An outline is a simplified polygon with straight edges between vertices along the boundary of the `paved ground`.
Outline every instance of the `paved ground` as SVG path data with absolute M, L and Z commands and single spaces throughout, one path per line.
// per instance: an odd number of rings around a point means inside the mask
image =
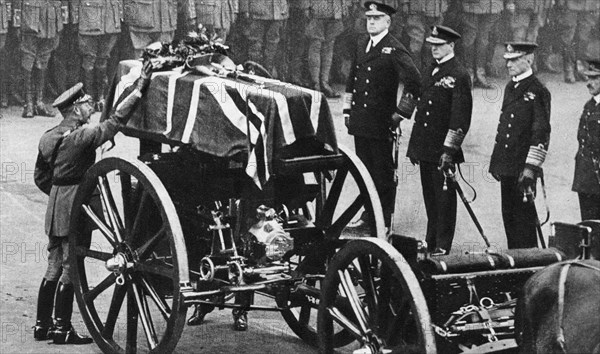
M 0 160 L 1 164 L 0 201 L 1 272 L 0 297 L 0 353 L 96 353 L 100 350 L 94 345 L 81 347 L 65 346 L 59 347 L 32 341 L 31 327 L 35 321 L 37 289 L 45 268 L 46 257 L 43 219 L 47 197 L 35 188 L 33 174 L 38 139 L 43 132 L 57 123 L 58 119 L 38 117 L 26 120 L 20 118 L 21 108 L 13 107 L 2 111 L 3 117 L 0 121 Z M 570 189 L 574 164 L 573 158 L 577 148 L 576 133 L 579 116 L 584 103 L 590 98 L 584 84 L 569 85 L 562 83 L 559 76 L 541 75 L 552 94 L 552 131 L 550 149 L 545 168 L 549 207 L 552 212 L 551 221 L 578 222 L 579 212 L 576 195 Z M 477 189 L 478 197 L 473 207 L 494 247 L 501 248 L 506 246 L 501 218 L 499 185 L 486 173 L 497 125 L 505 81 L 499 79 L 495 90 L 474 90 L 475 103 L 472 126 L 465 141 L 464 148 L 467 162 L 462 166 L 465 177 Z M 305 353 L 313 350 L 296 338 L 278 314 L 264 313 L 250 313 L 250 331 L 243 333 L 230 332 L 230 311 L 220 311 L 211 315 L 206 326 L 185 329 L 176 351 L 182 352 L 230 353 L 239 351 L 249 353 Z M 426 222 L 417 168 L 404 159 L 400 164 L 395 229 L 397 233 L 423 238 Z M 464 207 L 458 206 L 459 213 L 454 252 L 483 249 L 483 244 Z M 341 116 L 341 100 L 330 101 L 340 142 L 347 145 L 352 143 L 345 130 Z M 132 142 L 121 135 L 117 140 L 119 145 L 114 154 L 131 154 Z M 405 153 L 412 122 L 403 122 L 402 157 Z M 77 312 L 73 317 L 77 329 L 86 332 Z M 539 213 L 545 213 L 542 201 L 538 200 Z M 550 228 L 546 226 L 544 230 L 547 236 Z M 464 184 L 463 189 L 470 195 Z

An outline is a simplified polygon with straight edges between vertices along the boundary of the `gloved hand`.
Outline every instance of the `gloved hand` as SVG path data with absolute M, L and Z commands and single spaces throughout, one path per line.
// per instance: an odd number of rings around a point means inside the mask
M 141 70 L 140 78 L 138 82 L 138 89 L 142 92 L 147 88 L 151 80 L 151 78 L 153 70 L 153 66 L 150 59 L 149 58 L 145 58 L 143 64 L 143 66 Z
M 455 165 L 453 161 L 453 159 L 451 155 L 445 152 L 440 157 L 438 169 L 444 172 L 452 171 L 454 173 L 455 169 Z
M 523 170 L 520 174 L 518 180 L 518 186 L 519 190 L 523 193 L 531 193 L 535 186 L 536 180 L 536 175 L 535 170 L 528 166 L 525 166 Z
M 401 121 L 404 119 L 399 113 L 395 112 L 394 112 L 391 118 L 392 122 L 392 130 L 399 126 Z
M 345 126 L 348 128 L 349 128 L 349 124 L 350 114 L 348 113 L 343 113 L 344 121 Z

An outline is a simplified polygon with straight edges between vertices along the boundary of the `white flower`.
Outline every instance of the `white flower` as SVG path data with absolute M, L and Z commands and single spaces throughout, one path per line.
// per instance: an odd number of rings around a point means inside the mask
M 454 77 L 450 76 L 446 76 L 442 78 L 437 82 L 436 81 L 435 86 L 441 86 L 446 89 L 455 87 L 456 80 Z

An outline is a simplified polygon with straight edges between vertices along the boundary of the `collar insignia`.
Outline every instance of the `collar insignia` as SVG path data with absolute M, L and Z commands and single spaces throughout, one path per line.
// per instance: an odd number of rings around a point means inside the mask
M 437 36 L 439 34 L 436 26 L 434 26 L 432 31 L 432 35 L 435 36 Z
M 370 6 L 370 10 L 377 11 L 377 5 L 375 4 L 371 4 Z
M 513 49 L 512 45 L 508 44 L 506 48 L 507 52 L 514 52 L 514 47 Z

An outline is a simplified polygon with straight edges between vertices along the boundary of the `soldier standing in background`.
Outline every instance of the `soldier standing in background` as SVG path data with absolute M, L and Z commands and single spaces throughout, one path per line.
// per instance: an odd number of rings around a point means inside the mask
M 4 48 L 6 41 L 9 26 L 12 21 L 12 0 L 0 0 L 0 108 L 4 108 L 8 107 L 7 90 L 7 80 L 6 63 L 7 59 L 5 57 Z
M 329 81 L 335 40 L 343 31 L 343 24 L 342 19 L 348 15 L 348 8 L 351 3 L 347 0 L 321 1 L 323 0 L 301 0 L 302 8 L 305 12 L 309 20 L 306 26 L 305 34 L 309 38 L 308 53 L 308 64 L 311 80 L 311 88 L 324 93 L 327 98 L 339 98 L 340 94 L 331 88 Z
M 293 84 L 303 86 L 309 86 L 309 82 L 303 78 L 306 71 L 307 44 L 308 40 L 305 34 L 305 27 L 308 22 L 307 13 L 303 8 L 303 1 L 290 1 L 289 6 L 290 15 L 287 22 L 286 35 L 286 59 L 288 63 L 287 81 Z
M 395 191 L 393 157 L 393 133 L 399 125 L 401 120 L 411 118 L 416 102 L 415 98 L 420 96 L 420 74 L 406 48 L 390 34 L 391 17 L 396 10 L 384 4 L 368 1 L 364 5 L 366 9 L 367 27 L 368 36 L 361 36 L 357 44 L 344 96 L 343 113 L 348 133 L 354 136 L 356 153 L 372 176 L 381 201 L 385 225 L 389 229 L 395 201 Z M 358 227 L 366 224 L 371 216 L 364 212 L 359 221 L 351 224 L 350 227 Z M 400 82 L 405 85 L 399 104 L 396 104 Z
M 239 11 L 239 0 L 195 0 L 196 22 L 197 26 L 202 25 L 207 31 L 206 33 L 209 39 L 214 40 L 218 40 L 222 43 L 225 43 L 232 24 L 234 22 Z
M 289 16 L 288 0 L 275 0 L 271 1 L 257 0 L 240 0 L 240 12 L 243 17 L 249 19 L 249 24 L 245 34 L 249 42 L 248 53 L 248 59 L 259 63 L 265 67 L 271 74 L 277 76 L 274 72 L 275 66 L 275 58 L 283 29 Z
M 535 193 L 536 180 L 542 171 L 542 165 L 546 156 L 550 138 L 550 124 L 551 96 L 548 90 L 533 73 L 532 66 L 534 59 L 533 53 L 538 44 L 525 42 L 508 42 L 504 56 L 509 74 L 513 78 L 506 86 L 498 128 L 489 169 L 493 177 L 501 183 L 501 191 L 502 213 L 509 249 L 537 247 L 536 228 L 537 214 L 532 198 Z
M 461 145 L 470 126 L 473 103 L 470 78 L 468 73 L 455 57 L 454 52 L 455 43 L 461 36 L 451 28 L 442 26 L 433 26 L 431 34 L 426 40 L 431 46 L 431 53 L 436 62 L 423 73 L 422 92 L 417 104 L 417 111 L 407 153 L 411 163 L 420 165 L 420 173 L 423 196 L 428 220 L 426 238 L 428 251 L 438 254 L 449 254 L 454 236 L 456 222 L 457 200 L 455 184 L 446 182 L 446 175 L 455 172 L 455 164 L 465 162 Z M 448 190 L 443 190 L 445 184 Z
M 509 13 L 509 25 L 512 31 L 511 41 L 515 41 L 519 42 L 524 41 L 533 42 L 537 42 L 538 33 L 540 28 L 544 26 L 548 12 L 548 11 L 552 5 L 552 0 L 509 0 L 506 4 L 506 9 Z
M 589 61 L 589 70 L 583 73 L 587 76 L 587 87 L 592 97 L 585 105 L 580 120 L 577 136 L 579 147 L 575 160 L 575 172 L 572 190 L 578 193 L 581 216 L 582 220 L 600 220 L 600 58 L 595 60 Z
M 121 19 L 123 15 L 123 8 L 121 0 L 86 0 L 80 2 L 74 10 L 73 23 L 78 24 L 79 34 L 79 49 L 82 55 L 81 70 L 81 79 L 85 89 L 93 98 L 95 111 L 102 111 L 105 101 L 105 92 L 108 86 L 107 67 L 109 57 L 121 31 Z
M 464 63 L 473 81 L 473 86 L 488 89 L 493 87 L 488 83 L 486 75 L 485 67 L 488 60 L 488 51 L 490 35 L 492 29 L 501 16 L 504 5 L 503 0 L 462 0 L 462 8 L 463 12 L 462 16 L 463 34 Z
M 433 26 L 442 24 L 444 14 L 447 10 L 448 6 L 446 0 L 414 0 L 408 3 L 409 8 L 405 28 L 408 44 L 408 48 L 412 55 L 420 70 L 427 68 L 431 58 L 427 50 L 422 50 L 425 43 L 425 36 L 429 28 Z
M 186 22 L 184 25 L 188 30 L 193 28 L 196 16 L 195 5 L 193 0 L 155 0 L 146 2 L 142 2 L 131 0 L 124 0 L 124 23 L 129 26 L 130 37 L 133 45 L 135 58 L 140 58 L 146 46 L 151 43 L 156 42 L 172 42 L 177 26 L 178 11 L 181 10 Z
M 68 22 L 68 1 L 26 0 L 15 0 L 14 7 L 13 25 L 21 30 L 21 40 L 20 49 L 22 53 L 21 64 L 25 95 L 25 104 L 22 117 L 31 118 L 35 115 L 54 117 L 55 113 L 44 105 L 44 92 L 47 75 L 48 62 L 53 51 L 58 47 L 60 32 L 63 28 L 63 24 Z M 32 74 L 34 63 L 37 69 L 38 76 L 35 81 L 36 98 L 34 103 L 33 95 L 34 87 L 32 79 Z
M 556 0 L 556 8 L 559 13 L 558 22 L 560 42 L 562 47 L 564 78 L 565 83 L 573 83 L 577 80 L 583 81 L 586 78 L 577 71 L 577 60 L 585 58 L 585 54 L 591 33 L 598 24 L 600 13 L 600 1 L 596 0 Z

